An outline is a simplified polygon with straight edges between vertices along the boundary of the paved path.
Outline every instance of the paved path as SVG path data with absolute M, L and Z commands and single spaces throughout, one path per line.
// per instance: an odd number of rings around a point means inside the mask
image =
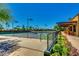
M 67 38 L 70 43 L 71 41 L 72 46 L 79 50 L 79 37 L 68 35 L 63 32 L 61 33 Z
M 6 36 L 8 37 L 4 36 L 0 36 L 1 39 L 0 42 L 8 40 L 19 40 L 18 45 L 20 48 L 11 53 L 9 56 L 43 56 L 44 54 L 45 49 L 46 51 L 47 45 L 47 41 L 45 40 L 40 41 L 39 39 L 28 38 L 24 38 L 14 37 L 10 37 Z M 5 39 L 4 40 L 4 38 L 5 38 Z

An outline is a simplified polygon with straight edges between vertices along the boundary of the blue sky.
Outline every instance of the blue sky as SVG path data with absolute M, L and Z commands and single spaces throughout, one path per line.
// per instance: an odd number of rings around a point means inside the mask
M 46 3 L 40 3 L 42 4 L 38 3 L 37 4 L 35 3 L 36 4 L 32 3 L 15 3 L 13 4 L 7 4 L 11 11 L 12 15 L 14 18 L 14 19 L 18 21 L 18 24 L 15 23 L 15 27 L 17 25 L 22 26 L 23 25 L 27 26 L 27 18 L 30 17 L 34 20 L 30 21 L 30 26 L 36 26 L 37 25 L 42 28 L 52 28 L 56 23 L 57 22 L 61 22 L 70 20 L 68 19 L 71 18 L 77 14 L 79 13 L 79 4 L 63 4 L 49 3 L 50 4 Z M 49 25 L 46 27 L 45 24 Z

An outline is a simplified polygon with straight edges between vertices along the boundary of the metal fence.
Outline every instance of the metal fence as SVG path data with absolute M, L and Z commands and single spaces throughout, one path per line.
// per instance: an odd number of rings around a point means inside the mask
M 51 49 L 55 42 L 57 38 L 59 31 L 42 31 L 38 32 L 40 31 L 34 31 L 36 32 L 31 32 L 27 34 L 28 39 L 29 38 L 33 38 L 40 39 L 40 41 L 45 40 L 47 41 L 47 49 L 45 50 L 50 51 L 51 51 Z
M 23 33 L 25 32 L 21 33 L 14 33 L 12 32 L 11 34 L 11 32 L 7 34 L 2 34 L 0 35 L 13 36 L 24 37 L 28 38 L 32 38 L 39 39 L 41 43 L 42 40 L 46 40 L 47 44 L 46 42 L 47 48 L 46 50 L 49 51 L 51 51 L 51 48 L 54 44 L 57 38 L 58 34 L 59 31 L 30 31 L 32 32 L 27 32 Z

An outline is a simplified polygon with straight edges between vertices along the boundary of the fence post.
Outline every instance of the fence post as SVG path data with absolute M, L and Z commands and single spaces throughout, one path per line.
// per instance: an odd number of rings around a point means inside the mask
M 41 41 L 42 37 L 41 39 L 42 33 L 40 33 L 40 43 Z
M 49 32 L 47 35 L 47 51 L 49 47 Z

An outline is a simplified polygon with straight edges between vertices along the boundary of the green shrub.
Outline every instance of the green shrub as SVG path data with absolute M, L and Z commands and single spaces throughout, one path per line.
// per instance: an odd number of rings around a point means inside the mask
M 51 51 L 51 55 L 54 56 L 67 56 L 69 51 L 69 49 L 67 45 L 67 41 L 65 39 L 62 35 L 58 35 L 58 38 L 56 43 L 53 47 Z
M 67 47 L 63 47 L 62 50 L 62 56 L 67 56 L 68 55 L 68 51 Z
M 54 48 L 53 46 L 53 50 L 54 52 L 58 52 L 62 49 L 61 48 L 60 44 L 55 44 Z

